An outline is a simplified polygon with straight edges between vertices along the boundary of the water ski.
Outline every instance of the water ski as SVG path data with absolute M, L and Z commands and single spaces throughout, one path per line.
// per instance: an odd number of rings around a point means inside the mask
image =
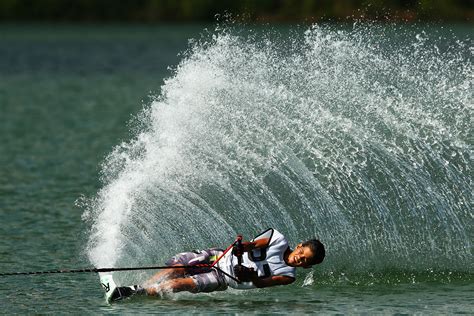
M 136 286 L 122 287 L 117 287 L 117 286 L 113 279 L 112 274 L 99 273 L 100 281 L 101 285 L 105 291 L 105 297 L 107 302 L 109 303 L 127 298 L 137 293 L 140 287 Z

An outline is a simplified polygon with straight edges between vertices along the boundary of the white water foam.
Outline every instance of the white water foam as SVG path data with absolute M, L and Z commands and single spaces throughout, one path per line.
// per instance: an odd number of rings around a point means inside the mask
M 459 42 L 443 49 L 426 34 L 407 34 L 407 42 L 395 43 L 384 37 L 384 31 L 373 26 L 362 26 L 343 31 L 314 25 L 302 34 L 297 30 L 285 38 L 274 33 L 239 33 L 234 30 L 224 30 L 195 42 L 170 78 L 166 80 L 158 97 L 142 114 L 140 125 L 146 126 L 131 140 L 116 147 L 103 164 L 104 186 L 90 202 L 84 217 L 93 222 L 88 249 L 91 262 L 99 267 L 127 263 L 156 263 L 168 255 L 194 247 L 225 246 L 239 232 L 248 238 L 267 227 L 274 227 L 283 232 L 294 243 L 306 238 L 319 237 L 327 246 L 328 255 L 326 269 L 358 271 L 392 269 L 425 269 L 431 267 L 472 271 L 472 112 L 472 48 L 469 43 Z

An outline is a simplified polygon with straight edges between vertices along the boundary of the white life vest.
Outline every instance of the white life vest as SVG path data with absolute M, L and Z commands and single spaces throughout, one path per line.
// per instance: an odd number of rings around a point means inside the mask
M 263 248 L 255 249 L 249 252 L 245 252 L 242 257 L 242 264 L 248 268 L 252 268 L 258 273 L 258 277 L 263 278 L 274 276 L 286 276 L 295 278 L 296 274 L 296 268 L 287 265 L 284 260 L 284 254 L 289 247 L 288 242 L 284 236 L 281 233 L 274 229 L 268 229 L 253 239 L 252 241 L 268 238 L 269 242 L 267 246 Z M 235 277 L 233 268 L 238 264 L 238 259 L 230 251 L 221 259 L 222 263 L 219 263 L 219 267 L 230 275 Z M 233 279 L 226 276 L 226 280 L 229 286 L 236 289 L 246 289 L 257 288 L 252 282 L 246 282 L 238 283 Z

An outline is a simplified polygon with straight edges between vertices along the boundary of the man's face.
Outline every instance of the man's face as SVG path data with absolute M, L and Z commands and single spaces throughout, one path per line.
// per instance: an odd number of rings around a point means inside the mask
M 310 248 L 306 246 L 306 247 L 302 246 L 301 242 L 289 255 L 288 258 L 288 264 L 295 267 L 308 267 L 308 263 L 310 262 L 314 255 Z

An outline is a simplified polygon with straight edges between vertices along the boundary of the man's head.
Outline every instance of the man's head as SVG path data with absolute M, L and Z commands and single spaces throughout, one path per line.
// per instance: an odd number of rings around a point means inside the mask
M 287 262 L 290 266 L 307 268 L 322 262 L 325 256 L 325 249 L 323 244 L 319 240 L 315 239 L 312 239 L 305 242 L 298 244 L 296 247 L 288 256 Z

